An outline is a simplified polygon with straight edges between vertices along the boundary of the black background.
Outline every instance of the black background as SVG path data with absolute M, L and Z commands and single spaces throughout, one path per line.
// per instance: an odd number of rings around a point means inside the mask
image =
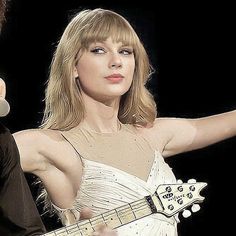
M 236 98 L 234 82 L 235 76 L 235 15 L 233 11 L 234 7 L 226 2 L 213 3 L 187 2 L 156 1 L 155 7 L 149 0 L 142 3 L 130 4 L 125 1 L 91 1 L 69 0 L 62 2 L 52 0 L 45 1 L 15 0 L 10 3 L 10 8 L 7 14 L 7 20 L 0 38 L 0 74 L 7 84 L 7 98 L 11 106 L 11 112 L 3 121 L 13 132 L 39 126 L 42 117 L 44 90 L 50 63 L 56 44 L 68 22 L 71 15 L 80 9 L 100 7 L 114 10 L 126 17 L 133 26 L 142 40 L 146 48 L 156 72 L 148 86 L 155 96 L 160 116 L 184 117 L 201 117 L 231 110 L 236 107 Z M 234 211 L 234 192 L 235 179 L 233 172 L 233 161 L 236 155 L 236 139 L 232 138 L 203 149 L 175 156 L 167 160 L 177 177 L 185 181 L 192 178 L 209 183 L 207 188 L 201 193 L 206 199 L 201 205 L 201 210 L 187 219 L 180 218 L 179 231 L 179 236 L 212 235 L 216 229 L 215 235 L 220 235 L 220 230 L 224 230 L 223 235 L 227 235 L 226 230 L 234 230 L 231 221 Z M 45 224 L 50 229 L 57 227 L 55 220 L 44 217 Z M 31 182 L 35 179 L 27 174 L 27 181 Z M 32 187 L 33 194 L 36 190 Z

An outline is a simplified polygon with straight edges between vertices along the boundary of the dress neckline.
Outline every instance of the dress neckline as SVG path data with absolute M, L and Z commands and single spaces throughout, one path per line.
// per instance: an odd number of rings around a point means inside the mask
M 153 161 L 151 167 L 149 171 L 149 173 L 145 180 L 137 176 L 127 172 L 118 168 L 107 164 L 92 160 L 86 159 L 88 158 L 81 157 L 81 155 L 79 154 L 83 163 L 83 164 L 85 168 L 86 165 L 84 165 L 87 161 L 87 163 L 91 163 L 95 165 L 101 166 L 106 169 L 111 169 L 116 172 L 118 172 L 123 175 L 134 178 L 139 181 L 143 183 L 148 184 L 150 182 L 152 175 L 152 173 L 156 166 L 157 162 L 158 153 L 160 154 L 156 149 L 154 152 L 154 156 Z
M 113 136 L 118 134 L 123 131 L 124 126 L 119 120 L 118 122 L 118 130 L 113 132 L 100 132 L 93 129 L 88 128 L 81 125 L 80 125 L 76 127 L 69 131 L 76 132 L 78 130 L 94 135 L 101 136 Z

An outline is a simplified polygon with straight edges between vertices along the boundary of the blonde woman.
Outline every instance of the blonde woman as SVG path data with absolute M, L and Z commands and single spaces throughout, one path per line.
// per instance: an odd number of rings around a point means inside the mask
M 46 104 L 43 122 L 40 129 L 20 131 L 14 135 L 20 151 L 22 166 L 24 171 L 33 173 L 40 178 L 45 189 L 42 193 L 46 206 L 56 212 L 64 225 L 69 225 L 79 220 L 81 210 L 88 207 L 95 216 L 140 199 L 153 193 L 159 184 L 168 183 L 175 183 L 176 179 L 170 167 L 165 163 L 165 159 L 176 154 L 204 147 L 236 135 L 235 111 L 199 119 L 165 118 L 158 118 L 156 106 L 153 98 L 145 86 L 152 73 L 152 69 L 146 52 L 139 38 L 127 20 L 113 11 L 101 9 L 83 10 L 73 18 L 66 28 L 59 42 L 52 61 L 45 99 Z M 129 235 L 146 235 L 171 236 L 177 235 L 177 223 L 174 217 L 168 218 L 160 214 L 154 214 L 117 228 L 116 232 L 104 229 L 108 234 Z M 93 235 L 99 235 L 98 231 Z

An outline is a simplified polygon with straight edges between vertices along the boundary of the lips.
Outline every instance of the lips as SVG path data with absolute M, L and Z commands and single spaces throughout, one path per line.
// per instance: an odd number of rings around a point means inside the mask
M 107 76 L 104 78 L 112 82 L 116 83 L 121 81 L 122 79 L 123 81 L 124 76 L 120 74 L 114 74 Z

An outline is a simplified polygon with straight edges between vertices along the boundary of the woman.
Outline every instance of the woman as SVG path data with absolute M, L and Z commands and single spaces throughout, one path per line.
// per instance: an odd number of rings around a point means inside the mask
M 53 58 L 46 94 L 46 106 L 41 129 L 21 131 L 14 135 L 20 151 L 22 166 L 24 171 L 33 173 L 41 179 L 46 191 L 41 194 L 46 200 L 47 206 L 51 207 L 60 217 L 64 225 L 69 225 L 79 220 L 81 208 L 90 207 L 94 216 L 138 200 L 153 193 L 159 184 L 176 182 L 173 172 L 165 162 L 164 158 L 180 153 L 204 147 L 235 135 L 236 127 L 234 120 L 236 116 L 235 111 L 226 113 L 220 115 L 197 119 L 156 118 L 156 107 L 152 96 L 145 87 L 146 82 L 150 78 L 152 71 L 146 52 L 138 37 L 126 19 L 112 11 L 100 9 L 82 11 L 72 19 L 64 31 Z M 177 223 L 174 217 L 168 218 L 160 214 L 153 214 L 118 228 L 118 235 L 177 235 Z

